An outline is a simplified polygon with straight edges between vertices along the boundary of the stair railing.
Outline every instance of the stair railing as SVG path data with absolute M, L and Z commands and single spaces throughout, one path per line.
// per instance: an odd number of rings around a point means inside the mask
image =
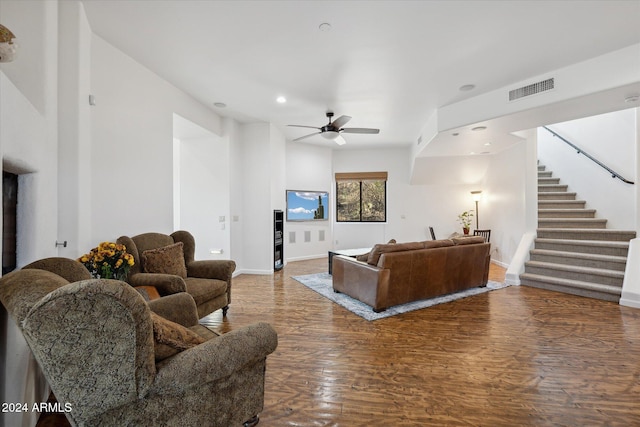
M 616 172 L 611 169 L 595 158 L 587 153 L 583 150 L 560 135 L 546 126 L 541 126 L 545 129 L 551 133 L 555 137 L 557 137 L 570 146 L 576 150 L 578 154 L 581 154 L 585 156 L 601 167 L 608 171 L 611 174 L 612 178 L 617 178 L 624 182 L 628 184 L 634 184 L 634 182 L 626 179 Z

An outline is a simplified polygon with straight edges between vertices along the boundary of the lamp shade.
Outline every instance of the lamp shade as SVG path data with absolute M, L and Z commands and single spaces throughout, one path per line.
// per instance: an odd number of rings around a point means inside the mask
M 17 52 L 18 45 L 15 41 L 15 36 L 9 29 L 4 26 L 0 24 L 0 62 L 10 62 L 14 60 L 16 56 Z
M 480 190 L 476 191 L 471 191 L 472 197 L 474 201 L 478 202 L 481 198 L 482 191 L 478 191 Z

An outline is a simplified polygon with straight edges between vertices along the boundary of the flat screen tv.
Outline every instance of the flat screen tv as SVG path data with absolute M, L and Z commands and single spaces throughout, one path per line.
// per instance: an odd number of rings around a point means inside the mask
M 309 191 L 287 190 L 286 195 L 287 204 L 286 217 L 287 221 L 327 221 L 329 216 L 328 192 L 324 191 Z

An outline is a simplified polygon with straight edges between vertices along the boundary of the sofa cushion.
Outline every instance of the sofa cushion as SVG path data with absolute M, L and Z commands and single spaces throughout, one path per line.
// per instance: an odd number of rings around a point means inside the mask
M 424 246 L 424 249 L 436 248 L 443 247 L 454 246 L 454 242 L 452 240 L 448 239 L 443 239 L 439 240 L 431 240 L 425 241 L 423 242 Z
M 485 238 L 482 236 L 471 236 L 467 237 L 456 237 L 452 239 L 455 244 L 458 245 L 474 244 L 479 243 L 485 243 Z
M 144 272 L 149 273 L 158 273 L 176 275 L 186 279 L 187 273 L 184 259 L 183 246 L 182 241 L 174 244 L 159 248 L 147 250 L 142 253 L 142 262 L 144 266 Z
M 187 349 L 194 347 L 206 341 L 196 333 L 181 325 L 164 318 L 150 311 L 153 323 L 154 347 L 156 361 L 160 361 Z
M 377 265 L 381 255 L 384 253 L 405 251 L 412 250 L 422 249 L 424 246 L 422 242 L 407 242 L 409 243 L 389 244 L 376 244 L 372 249 L 366 262 L 371 265 Z
M 215 298 L 223 294 L 227 291 L 227 282 L 223 280 L 215 279 L 197 278 L 189 277 L 185 279 L 186 290 L 193 298 L 198 306 L 199 305 Z

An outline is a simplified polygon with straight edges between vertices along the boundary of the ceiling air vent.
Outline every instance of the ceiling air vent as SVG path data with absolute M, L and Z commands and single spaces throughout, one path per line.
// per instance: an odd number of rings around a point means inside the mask
M 535 83 L 516 89 L 509 91 L 509 101 L 513 101 L 525 97 L 549 90 L 554 89 L 554 77 L 546 80 Z

